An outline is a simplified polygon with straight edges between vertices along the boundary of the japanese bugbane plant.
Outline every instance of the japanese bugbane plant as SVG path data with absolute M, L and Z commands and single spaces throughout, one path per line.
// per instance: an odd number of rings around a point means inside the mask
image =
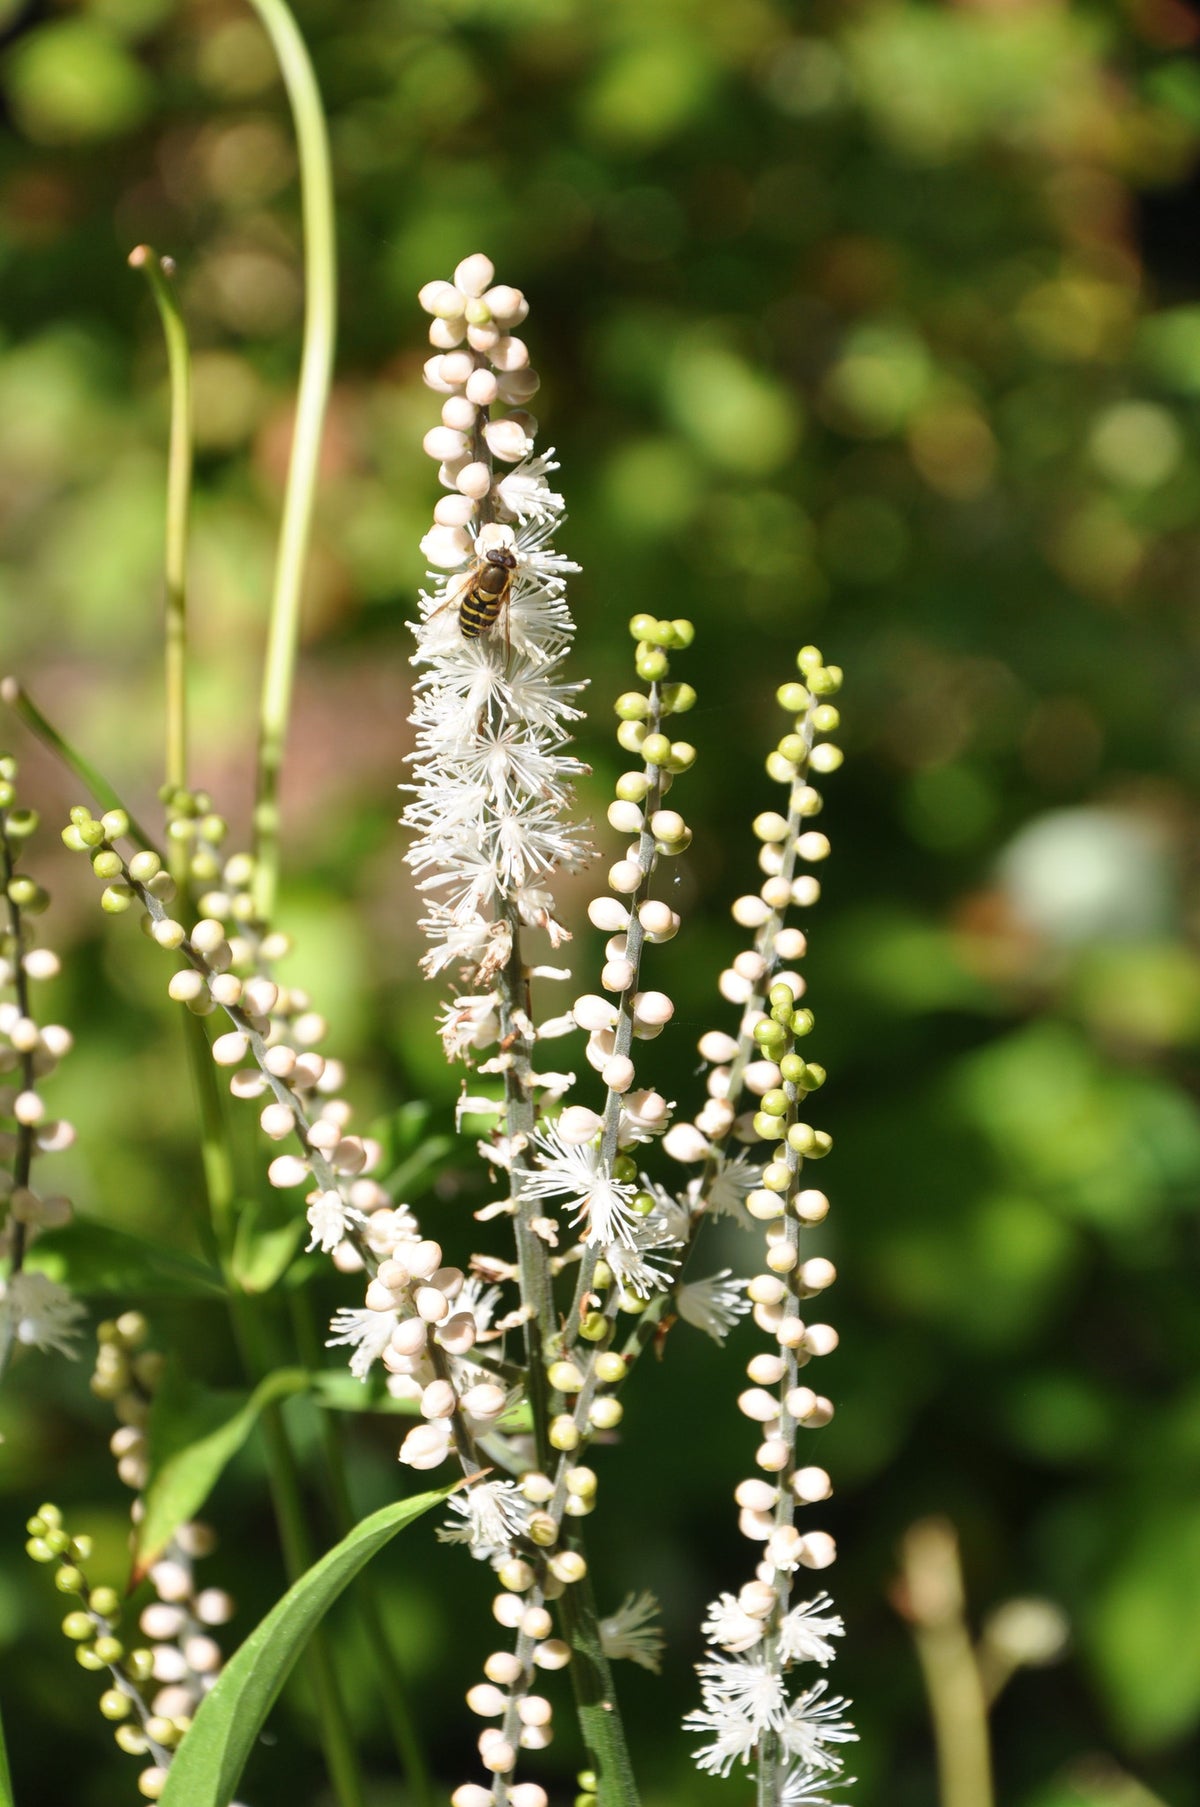
M 463 1076 L 456 1125 L 484 1179 L 487 1246 L 447 1249 L 410 1179 L 437 1166 L 430 1150 L 393 1185 L 385 1136 L 356 1129 L 347 1068 L 330 1053 L 323 1003 L 286 977 L 291 935 L 278 913 L 278 784 L 332 331 L 331 266 L 311 267 L 301 394 L 268 641 L 251 846 L 232 848 L 226 814 L 189 773 L 186 682 L 190 384 L 187 343 L 168 264 L 143 246 L 131 261 L 148 277 L 166 331 L 173 397 L 166 560 L 167 724 L 160 833 L 149 832 L 12 681 L 3 694 L 89 790 L 60 831 L 64 845 L 90 865 L 104 914 L 138 921 L 181 1019 L 196 1091 L 208 1224 L 204 1285 L 223 1296 L 246 1390 L 230 1398 L 187 1391 L 188 1348 L 157 1352 L 167 1328 L 127 1305 L 100 1323 L 93 1393 L 113 1405 L 118 1478 L 134 1490 L 131 1583 L 154 1589 L 135 1609 L 146 1646 L 126 1647 L 117 1590 L 88 1581 L 89 1540 L 47 1504 L 29 1519 L 29 1552 L 77 1602 L 64 1627 L 82 1666 L 107 1674 L 100 1707 L 122 1749 L 144 1760 L 137 1789 L 171 1807 L 227 1807 L 288 1669 L 303 1654 L 330 1785 L 341 1807 L 366 1807 L 369 1787 L 340 1671 L 318 1621 L 388 1538 L 434 1504 L 448 1503 L 436 1535 L 491 1569 L 491 1649 L 462 1686 L 475 1745 L 446 1784 L 454 1807 L 548 1807 L 552 1739 L 568 1749 L 578 1807 L 633 1807 L 640 1796 L 612 1668 L 622 1659 L 656 1672 L 666 1656 L 654 1596 L 592 1566 L 587 1519 L 626 1504 L 605 1482 L 605 1453 L 628 1414 L 649 1411 L 632 1379 L 647 1351 L 701 1333 L 721 1345 L 747 1316 L 764 1338 L 737 1404 L 759 1434 L 754 1477 L 731 1481 L 743 1536 L 762 1547 L 752 1576 L 707 1609 L 696 1763 L 714 1776 L 753 1772 L 763 1807 L 820 1807 L 842 1778 L 846 1703 L 802 1669 L 830 1662 L 843 1627 L 828 1594 L 801 1588 L 836 1552 L 818 1512 L 833 1483 L 799 1446 L 834 1410 L 800 1370 L 836 1348 L 836 1331 L 808 1314 L 835 1272 L 804 1240 L 830 1208 L 805 1171 L 831 1147 L 805 1107 L 826 1076 L 809 1051 L 804 934 L 788 917 L 819 897 L 821 778 L 837 769 L 839 670 L 808 645 L 778 696 L 786 721 L 766 767 L 786 797 L 753 818 L 761 880 L 731 907 L 753 939 L 715 980 L 731 1021 L 700 1036 L 705 1092 L 687 1106 L 667 1097 L 660 1037 L 673 1030 L 674 864 L 703 830 L 684 813 L 698 747 L 679 730 L 698 698 L 686 674 L 693 622 L 641 612 L 631 620 L 633 683 L 614 702 L 622 769 L 601 831 L 581 820 L 574 787 L 590 773 L 571 748 L 587 688 L 576 670 L 554 451 L 539 450 L 524 298 L 477 252 L 419 294 L 431 322 L 424 376 L 442 411 L 423 439 L 443 489 L 421 546 L 431 574 L 416 611 L 411 751 L 402 818 L 427 947 L 419 966 L 440 992 L 429 1026 Z M 38 1087 L 70 1040 L 33 1016 L 28 984 L 56 969 L 27 926 L 45 899 L 17 858 L 34 818 L 16 809 L 10 761 L 0 769 L 0 832 L 8 913 L 0 976 L 15 995 L 2 1006 L 7 1224 L 4 1342 L 71 1353 L 85 1310 L 69 1293 L 74 1245 L 63 1235 L 66 1286 L 24 1267 L 33 1233 L 65 1223 L 67 1206 L 33 1187 L 32 1160 L 70 1140 L 65 1125 L 47 1123 Z M 211 1636 L 233 1608 L 222 1586 L 197 1587 L 192 1565 L 216 1540 L 197 1516 L 239 1445 L 261 1431 L 288 1591 L 235 1654 Z M 297 117 L 310 254 L 331 258 L 327 157 L 312 75 L 285 8 L 262 0 Z M 354 1509 L 335 1414 L 362 1408 L 400 1414 L 396 1502 L 365 1518 Z M 437 1799 L 378 1597 L 367 1588 L 354 1597 L 413 1801 Z M 279 1402 L 301 1392 L 322 1416 L 308 1458 L 323 1463 L 339 1539 L 321 1555 L 308 1518 L 303 1461 Z M 604 947 L 576 958 L 558 881 L 587 868 L 600 872 L 585 910 Z M 744 1272 L 705 1257 L 718 1218 L 745 1236 Z M 342 1302 L 314 1324 L 313 1279 L 335 1285 Z M 225 1092 L 258 1116 L 253 1144 L 228 1108 Z M 410 1471 L 434 1476 L 435 1492 L 410 1493 Z M 287 1340 L 272 1293 L 287 1290 Z

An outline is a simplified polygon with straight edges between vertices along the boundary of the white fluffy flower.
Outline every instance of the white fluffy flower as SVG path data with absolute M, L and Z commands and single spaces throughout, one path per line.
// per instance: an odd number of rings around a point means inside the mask
M 841 1617 L 828 1611 L 833 1605 L 832 1597 L 823 1592 L 810 1601 L 800 1603 L 789 1611 L 780 1628 L 778 1649 L 782 1661 L 812 1661 L 824 1666 L 834 1659 L 836 1651 L 828 1639 L 844 1635 L 844 1623 Z
M 827 1684 L 822 1678 L 792 1702 L 778 1727 L 783 1745 L 788 1755 L 796 1757 L 812 1767 L 836 1771 L 842 1767 L 842 1759 L 826 1749 L 826 1745 L 857 1741 L 858 1735 L 851 1724 L 843 1716 L 843 1711 L 851 1703 L 841 1696 L 825 1697 Z
M 709 1642 L 733 1654 L 744 1652 L 762 1641 L 765 1628 L 763 1620 L 746 1613 L 735 1596 L 723 1592 L 717 1600 L 711 1603 L 701 1629 Z
M 714 1216 L 729 1215 L 743 1228 L 758 1231 L 762 1230 L 745 1208 L 745 1200 L 749 1193 L 761 1184 L 763 1168 L 742 1152 L 730 1157 L 718 1150 L 711 1157 L 715 1164 L 714 1172 L 704 1195 L 708 1211 Z
M 516 1484 L 508 1480 L 478 1483 L 449 1497 L 446 1505 L 462 1522 L 439 1527 L 436 1534 L 439 1541 L 469 1544 L 473 1555 L 487 1561 L 497 1552 L 507 1550 L 527 1529 L 531 1508 Z
M 642 1221 L 631 1206 L 637 1189 L 634 1184 L 615 1181 L 602 1167 L 599 1151 L 589 1146 L 569 1146 L 553 1124 L 535 1134 L 534 1142 L 542 1158 L 537 1168 L 521 1176 L 521 1191 L 527 1197 L 537 1199 L 565 1199 L 574 1210 L 573 1222 L 586 1217 L 587 1227 L 584 1239 L 591 1246 L 619 1243 L 631 1250 L 637 1249 L 637 1234 Z
M 747 1764 L 764 1732 L 780 1728 L 788 1707 L 783 1680 L 778 1671 L 758 1658 L 743 1659 L 714 1659 L 696 1666 L 701 1682 L 703 1706 L 685 1716 L 684 1725 L 690 1730 L 711 1733 L 711 1740 L 693 1753 L 698 1767 L 704 1772 L 727 1776 L 736 1760 Z
M 400 1320 L 397 1310 L 376 1311 L 368 1308 L 339 1308 L 330 1323 L 331 1334 L 326 1341 L 326 1347 L 351 1346 L 354 1350 L 350 1363 L 351 1372 L 361 1379 L 365 1379 L 374 1362 L 380 1358 Z
M 750 1302 L 745 1293 L 746 1280 L 732 1278 L 732 1270 L 724 1269 L 706 1279 L 681 1285 L 676 1292 L 676 1307 L 680 1317 L 722 1344 L 727 1334 L 750 1309 Z
M 306 1215 L 312 1234 L 307 1246 L 309 1251 L 319 1247 L 324 1253 L 331 1253 L 346 1238 L 351 1227 L 361 1227 L 361 1215 L 350 1208 L 336 1189 L 321 1191 L 307 1209 Z
M 55 1351 L 73 1360 L 78 1353 L 73 1345 L 80 1334 L 87 1310 L 63 1287 L 41 1272 L 23 1269 L 6 1281 L 0 1281 L 0 1336 L 44 1352 Z
M 622 1659 L 630 1660 L 655 1674 L 660 1673 L 665 1641 L 656 1621 L 660 1610 L 659 1603 L 652 1591 L 644 1590 L 638 1594 L 628 1593 L 615 1614 L 601 1620 L 598 1627 L 601 1645 L 605 1655 L 613 1660 Z

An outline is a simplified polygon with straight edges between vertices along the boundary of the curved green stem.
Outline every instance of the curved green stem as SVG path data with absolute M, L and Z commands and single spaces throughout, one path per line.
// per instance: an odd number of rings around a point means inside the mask
M 103 775 L 50 722 L 33 702 L 17 678 L 9 676 L 0 681 L 0 701 L 10 707 L 27 728 L 51 751 L 55 754 L 91 793 L 104 810 L 123 809 L 129 821 L 129 837 L 145 850 L 158 851 L 155 842 L 123 803 L 118 793 Z
M 191 355 L 185 325 L 172 282 L 174 263 L 142 244 L 131 253 L 127 262 L 145 275 L 157 307 L 166 345 L 171 401 L 167 485 L 165 552 L 165 702 L 166 724 L 165 781 L 174 790 L 187 788 L 187 730 L 186 663 L 187 639 L 186 575 L 193 462 Z
M 312 64 L 293 17 L 284 0 L 250 0 L 275 49 L 291 107 L 298 146 L 304 239 L 305 317 L 296 417 L 281 521 L 260 708 L 254 823 L 256 913 L 261 921 L 269 921 L 273 914 L 279 867 L 279 780 L 290 710 L 299 629 L 302 588 L 315 494 L 322 429 L 332 370 L 336 321 L 336 246 L 330 156 L 324 114 Z

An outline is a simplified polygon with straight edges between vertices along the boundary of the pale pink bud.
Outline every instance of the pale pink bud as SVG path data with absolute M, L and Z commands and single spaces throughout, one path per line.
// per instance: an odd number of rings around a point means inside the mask
M 607 962 L 601 971 L 601 982 L 605 989 L 614 992 L 623 992 L 633 984 L 635 975 L 632 963 L 627 959 L 615 959 Z
M 470 432 L 476 421 L 476 407 L 464 396 L 455 395 L 449 398 L 442 406 L 442 423 L 444 428 L 458 431 L 465 434 Z
M 806 1568 L 819 1570 L 829 1567 L 836 1559 L 836 1542 L 830 1534 L 819 1531 L 808 1532 L 803 1539 L 800 1561 Z
M 490 359 L 495 369 L 505 374 L 510 374 L 527 368 L 529 361 L 529 352 L 526 343 L 519 338 L 503 334 L 491 350 Z
M 477 406 L 488 407 L 495 402 L 498 392 L 498 384 L 496 376 L 492 371 L 480 368 L 474 371 L 467 380 L 465 392 L 467 399 Z
M 492 1383 L 484 1382 L 469 1389 L 462 1397 L 463 1410 L 475 1421 L 485 1422 L 499 1416 L 504 1409 L 506 1396 L 502 1388 Z
M 474 350 L 483 353 L 490 353 L 499 341 L 501 335 L 498 327 L 492 323 L 469 324 L 467 330 L 467 340 Z
M 619 1094 L 624 1094 L 632 1084 L 635 1074 L 634 1064 L 628 1056 L 618 1056 L 606 1061 L 601 1070 L 601 1075 L 605 1084 L 610 1090 Z
M 453 569 L 461 565 L 470 555 L 472 543 L 469 536 L 462 528 L 434 525 L 423 537 L 420 543 L 420 549 L 428 564 L 440 569 Z
M 466 335 L 465 321 L 461 319 L 455 320 L 436 318 L 431 323 L 428 335 L 430 343 L 436 347 L 445 350 L 458 346 Z
M 629 911 L 616 899 L 606 895 L 592 899 L 588 906 L 589 919 L 595 927 L 608 933 L 623 931 L 627 929 L 629 924 Z
M 424 1390 L 421 1397 L 420 1408 L 423 1417 L 427 1419 L 439 1419 L 451 1416 L 455 1410 L 458 1402 L 454 1389 L 449 1382 L 439 1378 L 430 1383 Z
M 692 1124 L 678 1123 L 668 1130 L 663 1140 L 663 1148 L 668 1157 L 684 1164 L 692 1164 L 705 1159 L 709 1152 L 709 1143 L 700 1131 Z
M 575 1000 L 571 1013 L 578 1025 L 585 1030 L 596 1031 L 611 1027 L 617 1019 L 617 1012 L 609 1000 L 596 994 L 584 994 Z
M 513 419 L 502 418 L 487 422 L 483 429 L 483 437 L 494 456 L 506 462 L 515 463 L 526 457 L 533 448 L 533 443 L 521 424 Z
M 457 265 L 453 273 L 454 285 L 463 297 L 477 298 L 483 295 L 491 284 L 495 273 L 491 260 L 483 253 L 476 253 L 468 256 Z
M 601 1128 L 602 1120 L 594 1111 L 582 1106 L 567 1106 L 560 1114 L 557 1125 L 559 1134 L 563 1141 L 569 1145 L 576 1146 L 589 1142 Z
M 464 294 L 453 284 L 444 280 L 435 280 L 425 284 L 418 293 L 418 301 L 423 310 L 432 315 L 445 318 L 454 318 L 462 315 L 464 307 Z
M 451 528 L 463 528 L 471 522 L 475 511 L 474 503 L 467 497 L 458 493 L 442 496 L 436 503 L 434 509 L 434 518 L 437 525 Z
M 451 463 L 464 456 L 467 450 L 467 438 L 463 432 L 447 426 L 438 426 L 428 430 L 423 439 L 423 448 L 427 455 L 439 462 Z
M 471 1712 L 483 1718 L 498 1717 L 504 1713 L 508 1703 L 508 1698 L 499 1688 L 487 1683 L 480 1683 L 469 1689 L 466 1696 L 466 1702 Z
M 776 1504 L 779 1496 L 779 1489 L 755 1477 L 750 1477 L 739 1483 L 734 1494 L 735 1501 L 742 1508 L 759 1512 L 770 1512 Z
M 456 486 L 462 494 L 475 500 L 479 500 L 486 496 L 491 486 L 491 472 L 487 464 L 481 461 L 467 463 L 456 475 Z
M 530 399 L 540 386 L 540 379 L 532 369 L 526 368 L 501 375 L 499 382 L 499 391 L 504 400 L 511 405 L 518 405 Z
M 426 360 L 422 370 L 425 384 L 436 392 L 446 394 L 453 393 L 457 385 L 447 380 L 442 369 L 445 354 L 439 353 Z
M 309 1170 L 306 1162 L 294 1155 L 282 1155 L 271 1162 L 268 1169 L 268 1178 L 271 1185 L 278 1188 L 290 1188 L 306 1182 L 309 1177 Z
M 449 1450 L 451 1434 L 451 1427 L 448 1418 L 430 1422 L 423 1422 L 410 1430 L 401 1447 L 398 1459 L 407 1465 L 419 1470 L 431 1469 L 438 1466 L 445 1460 Z

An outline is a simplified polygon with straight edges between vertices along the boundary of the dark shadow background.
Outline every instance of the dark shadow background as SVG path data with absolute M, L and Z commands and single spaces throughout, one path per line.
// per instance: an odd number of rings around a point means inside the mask
M 281 911 L 368 1119 L 424 1096 L 444 1129 L 456 1083 L 440 1062 L 395 813 L 407 742 L 407 632 L 434 486 L 419 440 L 434 416 L 415 290 L 479 247 L 529 296 L 543 441 L 559 448 L 581 672 L 593 680 L 587 805 L 601 819 L 619 755 L 607 710 L 630 679 L 625 619 L 639 609 L 694 616 L 697 771 L 678 792 L 698 833 L 681 873 L 685 932 L 654 964 L 679 1007 L 652 1074 L 671 1098 L 693 1099 L 695 1037 L 728 1017 L 713 981 L 740 943 L 725 906 L 749 878 L 775 689 L 805 639 L 845 667 L 845 768 L 825 786 L 834 856 L 808 927 L 834 1212 L 825 1242 L 843 1273 L 829 1306 L 844 1343 L 827 1371 L 840 1413 L 814 1455 L 835 1474 L 836 1587 L 849 1627 L 836 1684 L 855 1697 L 863 1807 L 922 1807 L 936 1796 L 918 1668 L 886 1597 L 903 1528 L 933 1510 L 958 1524 L 975 1614 L 1017 1595 L 1058 1601 L 1074 1628 L 1066 1662 L 1012 1682 L 995 1717 L 1002 1807 L 1197 1807 L 1200 1705 L 1200 975 L 1195 801 L 1200 778 L 1200 339 L 1196 13 L 1172 0 L 1092 6 L 1037 0 L 788 5 L 782 0 L 355 0 L 299 0 L 330 115 L 341 215 L 342 327 L 287 785 L 289 880 Z M 197 774 L 244 837 L 264 609 L 288 433 L 301 304 L 293 150 L 269 50 L 251 14 L 230 0 L 94 0 L 30 7 L 0 0 L 0 535 L 3 658 L 148 814 L 158 777 L 163 360 L 150 303 L 123 258 L 142 239 L 174 254 L 197 355 L 198 486 L 193 583 Z M 716 1800 L 672 1728 L 692 1701 L 702 1605 L 748 1566 L 729 1497 L 751 1447 L 732 1406 L 752 1332 L 725 1354 L 681 1329 L 636 1386 L 619 1446 L 603 1453 L 594 1568 L 602 1607 L 645 1585 L 662 1595 L 672 1654 L 663 1680 L 625 1671 L 631 1728 L 653 1807 Z M 101 926 L 87 875 L 63 856 L 56 829 L 76 793 L 16 731 L 55 900 L 46 934 L 71 954 L 55 1008 L 79 1037 L 55 1097 L 81 1128 L 70 1180 L 81 1211 L 192 1246 L 199 1200 L 186 1071 L 157 961 L 128 924 Z M 120 1573 L 125 1510 L 83 1364 L 26 1359 L 5 1385 L 0 1679 L 19 1799 L 108 1807 L 134 1791 L 55 1625 L 60 1601 L 20 1554 L 23 1519 L 47 1495 L 99 1538 L 96 1572 Z M 394 1624 L 439 1771 L 449 1786 L 474 1770 L 462 1694 L 490 1645 L 486 1579 L 421 1527 L 371 1571 Z M 210 1507 L 223 1544 L 207 1575 L 235 1589 L 244 1633 L 280 1586 L 258 1452 L 238 1459 Z M 284 1707 L 243 1791 L 252 1804 L 327 1800 L 296 1706 Z M 149 1300 L 155 1332 L 211 1384 L 239 1379 L 220 1311 Z M 402 1800 L 357 1634 L 338 1618 L 341 1659 L 385 1803 Z M 395 1493 L 395 1421 L 353 1421 L 347 1431 L 363 1511 Z M 466 1143 L 421 1214 L 461 1257 L 479 1193 Z M 571 889 L 578 977 L 599 969 L 583 882 Z M 565 1701 L 559 1742 L 537 1771 L 573 1792 Z M 317 1285 L 319 1315 L 356 1295 L 331 1277 Z

